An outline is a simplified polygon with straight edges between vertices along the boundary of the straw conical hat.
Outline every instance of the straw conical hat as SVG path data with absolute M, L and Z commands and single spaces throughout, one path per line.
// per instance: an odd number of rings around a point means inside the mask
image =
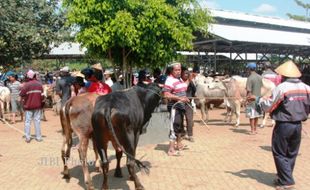
M 297 78 L 301 77 L 301 73 L 298 68 L 293 61 L 290 60 L 282 64 L 275 69 L 276 72 L 281 75 L 286 77 Z
M 91 67 L 95 69 L 100 70 L 102 71 L 103 69 L 100 63 L 98 63 L 91 66 Z

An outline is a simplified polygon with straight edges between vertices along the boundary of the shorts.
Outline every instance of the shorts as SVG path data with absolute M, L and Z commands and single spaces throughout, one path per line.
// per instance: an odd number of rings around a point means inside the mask
M 15 99 L 11 99 L 11 112 L 16 113 L 18 111 L 22 111 L 21 102 L 19 100 Z
M 263 113 L 260 107 L 259 107 L 255 104 L 250 104 L 252 105 L 247 105 L 246 107 L 245 114 L 246 112 L 246 117 L 251 119 L 258 118 L 263 116 Z

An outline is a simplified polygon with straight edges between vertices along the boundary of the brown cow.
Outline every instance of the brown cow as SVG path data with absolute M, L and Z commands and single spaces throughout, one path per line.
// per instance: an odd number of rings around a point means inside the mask
M 70 150 L 72 146 L 72 133 L 75 133 L 79 139 L 79 144 L 77 145 L 82 166 L 83 170 L 85 183 L 88 189 L 94 189 L 89 173 L 88 169 L 87 160 L 87 151 L 89 140 L 92 136 L 93 129 L 91 123 L 91 116 L 94 108 L 94 104 L 96 99 L 98 95 L 94 93 L 86 93 L 74 97 L 68 100 L 63 107 L 60 112 L 60 116 L 63 134 L 64 139 L 61 153 L 64 164 L 64 169 L 63 174 L 65 179 L 70 179 L 69 171 L 68 169 L 67 162 L 70 156 Z M 95 147 L 95 142 L 93 139 L 93 144 L 95 153 L 96 161 L 96 167 L 99 171 L 100 162 L 99 164 L 98 153 Z

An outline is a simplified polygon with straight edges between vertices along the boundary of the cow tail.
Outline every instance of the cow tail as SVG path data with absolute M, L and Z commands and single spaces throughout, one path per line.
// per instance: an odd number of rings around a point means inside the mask
M 145 165 L 139 160 L 135 158 L 136 157 L 132 155 L 127 152 L 126 151 L 119 141 L 114 130 L 113 125 L 111 119 L 111 110 L 110 113 L 106 114 L 105 113 L 105 118 L 107 122 L 109 130 L 110 130 L 114 139 L 116 143 L 120 148 L 124 154 L 131 159 L 133 159 L 139 168 L 142 168 L 148 175 L 149 173 L 149 168 Z

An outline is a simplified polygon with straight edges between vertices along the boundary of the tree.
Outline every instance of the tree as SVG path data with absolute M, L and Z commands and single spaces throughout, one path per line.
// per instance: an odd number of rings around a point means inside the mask
M 28 62 L 32 59 L 40 56 L 45 53 L 48 53 L 50 49 L 50 44 L 59 42 L 67 33 L 63 32 L 65 21 L 64 13 L 59 6 L 59 0 L 1 0 L 0 3 L 0 65 L 7 65 L 16 66 L 16 64 L 23 62 Z
M 67 16 L 69 24 L 79 29 L 76 38 L 83 46 L 87 47 L 89 53 L 99 57 L 107 57 L 116 65 L 122 66 L 124 73 L 134 66 L 153 67 L 164 64 L 172 60 L 176 55 L 176 50 L 192 49 L 192 41 L 194 38 L 193 31 L 199 31 L 205 35 L 207 34 L 208 24 L 212 21 L 208 11 L 200 8 L 196 0 L 105 0 L 101 1 L 89 0 L 64 0 L 64 4 L 68 12 Z
M 305 12 L 305 16 L 298 15 L 294 15 L 289 13 L 287 13 L 288 17 L 295 20 L 305 21 L 309 21 L 310 20 L 309 15 L 310 4 L 306 3 L 303 3 L 303 2 L 299 0 L 295 0 L 296 4 L 301 7 L 305 9 L 306 13 Z

